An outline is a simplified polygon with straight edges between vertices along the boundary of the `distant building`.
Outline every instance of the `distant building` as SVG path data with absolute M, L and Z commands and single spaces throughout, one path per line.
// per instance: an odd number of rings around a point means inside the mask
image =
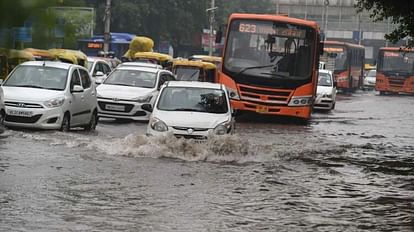
M 275 12 L 281 14 L 285 14 L 292 17 L 316 21 L 328 40 L 332 40 L 345 41 L 355 43 L 359 43 L 365 46 L 365 54 L 366 60 L 373 63 L 377 56 L 379 47 L 386 46 L 397 46 L 387 42 L 384 38 L 384 35 L 393 30 L 396 27 L 388 21 L 380 22 L 375 22 L 370 18 L 368 12 L 357 13 L 356 9 L 354 8 L 355 0 L 273 0 L 275 4 Z M 405 41 L 401 41 L 398 46 L 404 44 Z

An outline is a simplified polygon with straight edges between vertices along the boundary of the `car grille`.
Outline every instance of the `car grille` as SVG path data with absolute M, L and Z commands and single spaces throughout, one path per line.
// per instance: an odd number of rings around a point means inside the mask
M 240 91 L 240 95 L 241 99 L 252 102 L 253 103 L 258 103 L 263 105 L 274 106 L 285 106 L 287 105 L 289 100 L 292 93 L 292 91 L 290 90 L 273 90 L 265 89 L 258 87 L 254 87 L 243 85 L 238 85 Z
M 121 103 L 107 102 L 98 101 L 98 104 L 100 108 L 104 111 L 119 112 L 123 112 L 127 113 L 131 111 L 133 109 L 134 105 L 132 104 L 125 104 Z M 113 105 L 123 106 L 124 108 L 124 110 L 122 111 L 116 110 L 106 109 L 106 105 L 108 104 Z
M 19 102 L 9 101 L 5 101 L 5 105 L 7 106 L 23 108 L 43 108 L 43 106 L 39 104 L 31 103 Z
M 35 123 L 39 120 L 42 115 L 43 114 L 32 115 L 34 116 L 28 117 L 17 116 L 7 115 L 6 113 L 5 121 L 9 122 L 24 123 Z
M 206 131 L 209 129 L 205 128 L 198 128 L 182 127 L 178 127 L 174 126 L 176 127 L 172 127 L 177 130 L 186 131 L 190 129 L 194 131 L 195 132 Z
M 178 134 L 174 134 L 175 137 L 178 138 L 190 139 L 199 140 L 206 140 L 207 138 L 207 136 L 197 135 L 188 135 Z

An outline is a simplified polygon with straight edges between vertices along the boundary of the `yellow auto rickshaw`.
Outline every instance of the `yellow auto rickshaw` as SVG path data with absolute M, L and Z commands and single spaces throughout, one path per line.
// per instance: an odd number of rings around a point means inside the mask
M 129 48 L 125 54 L 123 55 L 121 60 L 124 61 L 130 61 L 134 60 L 134 55 L 138 52 L 151 52 L 153 51 L 154 41 L 150 38 L 143 36 L 135 36 L 131 41 L 129 45 Z
M 212 82 L 216 82 L 216 65 L 209 62 L 205 62 L 197 60 L 187 60 L 179 59 L 173 61 L 172 71 L 176 76 L 177 80 L 189 81 Z
M 218 67 L 221 63 L 222 62 L 222 58 L 217 56 L 201 55 L 193 55 L 188 58 L 190 60 L 198 60 L 206 62 L 209 62 L 214 64 Z
M 134 54 L 134 61 L 140 61 L 145 62 L 158 64 L 164 67 L 164 68 L 168 68 L 171 63 L 173 60 L 173 59 L 170 55 L 161 53 L 153 52 L 138 52 Z
M 30 48 L 26 48 L 23 50 L 30 53 L 34 56 L 35 60 L 42 61 L 52 61 L 57 60 L 57 57 L 51 52 L 47 50 L 41 49 Z
M 10 72 L 19 64 L 27 61 L 31 61 L 35 60 L 32 54 L 23 50 L 7 49 L 0 49 L 0 58 L 1 66 L 0 77 L 1 79 L 5 79 Z
M 77 50 L 63 49 L 49 49 L 50 52 L 59 60 L 63 62 L 75 64 L 77 64 L 86 68 L 87 68 L 87 56 L 82 52 Z

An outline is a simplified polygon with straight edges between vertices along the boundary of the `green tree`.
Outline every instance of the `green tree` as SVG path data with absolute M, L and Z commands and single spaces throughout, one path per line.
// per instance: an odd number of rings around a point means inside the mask
M 414 39 L 414 1 L 405 1 L 383 0 L 358 0 L 356 6 L 360 12 L 361 11 L 366 10 L 370 12 L 370 17 L 375 21 L 379 21 L 386 20 L 390 17 L 391 22 L 398 25 L 396 29 L 390 33 L 385 36 L 386 39 L 394 43 L 396 43 L 400 40 L 408 36 Z M 408 45 L 409 47 L 413 47 L 414 43 L 411 38 Z

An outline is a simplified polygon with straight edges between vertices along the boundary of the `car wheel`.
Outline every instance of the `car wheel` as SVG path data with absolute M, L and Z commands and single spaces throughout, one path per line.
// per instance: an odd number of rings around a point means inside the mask
M 332 111 L 335 107 L 336 102 L 335 101 L 332 105 L 331 109 Z
M 95 111 L 94 111 L 88 124 L 84 128 L 85 131 L 93 131 L 97 128 L 96 127 L 98 120 L 97 112 Z
M 64 117 L 63 117 L 61 126 L 60 131 L 66 132 L 70 131 L 70 118 L 68 113 L 65 113 Z

